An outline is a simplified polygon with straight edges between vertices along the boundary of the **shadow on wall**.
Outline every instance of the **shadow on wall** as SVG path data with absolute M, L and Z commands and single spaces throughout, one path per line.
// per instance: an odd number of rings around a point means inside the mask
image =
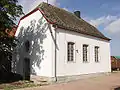
M 30 63 L 31 73 L 32 75 L 36 75 L 36 71 L 35 69 L 36 67 L 40 69 L 41 68 L 40 65 L 42 61 L 43 59 L 44 61 L 44 56 L 45 50 L 43 44 L 44 41 L 47 37 L 46 32 L 48 29 L 49 24 L 45 21 L 44 22 L 43 17 L 41 17 L 38 21 L 34 20 L 31 21 L 29 26 L 25 27 L 22 26 L 20 29 L 20 32 L 17 38 L 18 38 L 18 44 L 14 53 L 15 57 L 14 58 L 12 68 L 13 66 L 13 72 L 22 73 L 24 72 L 24 68 L 23 67 L 25 66 L 23 66 L 24 64 L 23 60 L 26 58 L 29 58 L 30 59 Z M 23 71 L 22 69 L 23 68 Z

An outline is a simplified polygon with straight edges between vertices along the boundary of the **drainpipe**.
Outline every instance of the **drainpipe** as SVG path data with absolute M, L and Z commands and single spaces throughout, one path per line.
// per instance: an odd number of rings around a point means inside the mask
M 55 68 L 54 66 L 55 70 L 54 76 L 55 78 L 55 82 L 57 82 L 57 33 L 56 29 L 57 31 L 57 26 L 55 24 L 55 59 L 54 64 Z

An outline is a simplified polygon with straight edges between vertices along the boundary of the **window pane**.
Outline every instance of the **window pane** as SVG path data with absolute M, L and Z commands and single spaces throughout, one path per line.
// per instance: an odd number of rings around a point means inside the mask
M 87 62 L 87 49 L 88 45 L 83 45 L 83 61 L 86 62 Z
M 95 62 L 99 62 L 99 57 L 98 59 L 99 55 L 98 56 L 99 53 L 99 47 L 97 46 L 95 46 Z
M 68 61 L 73 61 L 74 55 L 74 43 L 72 42 L 68 42 Z

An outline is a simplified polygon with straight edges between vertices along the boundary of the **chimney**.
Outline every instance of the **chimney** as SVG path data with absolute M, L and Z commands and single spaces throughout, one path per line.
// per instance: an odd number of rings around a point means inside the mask
M 75 11 L 74 14 L 79 18 L 81 18 L 80 13 L 80 11 Z

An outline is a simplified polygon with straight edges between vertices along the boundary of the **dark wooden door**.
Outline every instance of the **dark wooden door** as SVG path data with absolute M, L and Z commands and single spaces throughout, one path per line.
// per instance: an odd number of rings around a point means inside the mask
M 30 59 L 29 58 L 25 58 L 24 61 L 24 79 L 26 80 L 30 80 Z

